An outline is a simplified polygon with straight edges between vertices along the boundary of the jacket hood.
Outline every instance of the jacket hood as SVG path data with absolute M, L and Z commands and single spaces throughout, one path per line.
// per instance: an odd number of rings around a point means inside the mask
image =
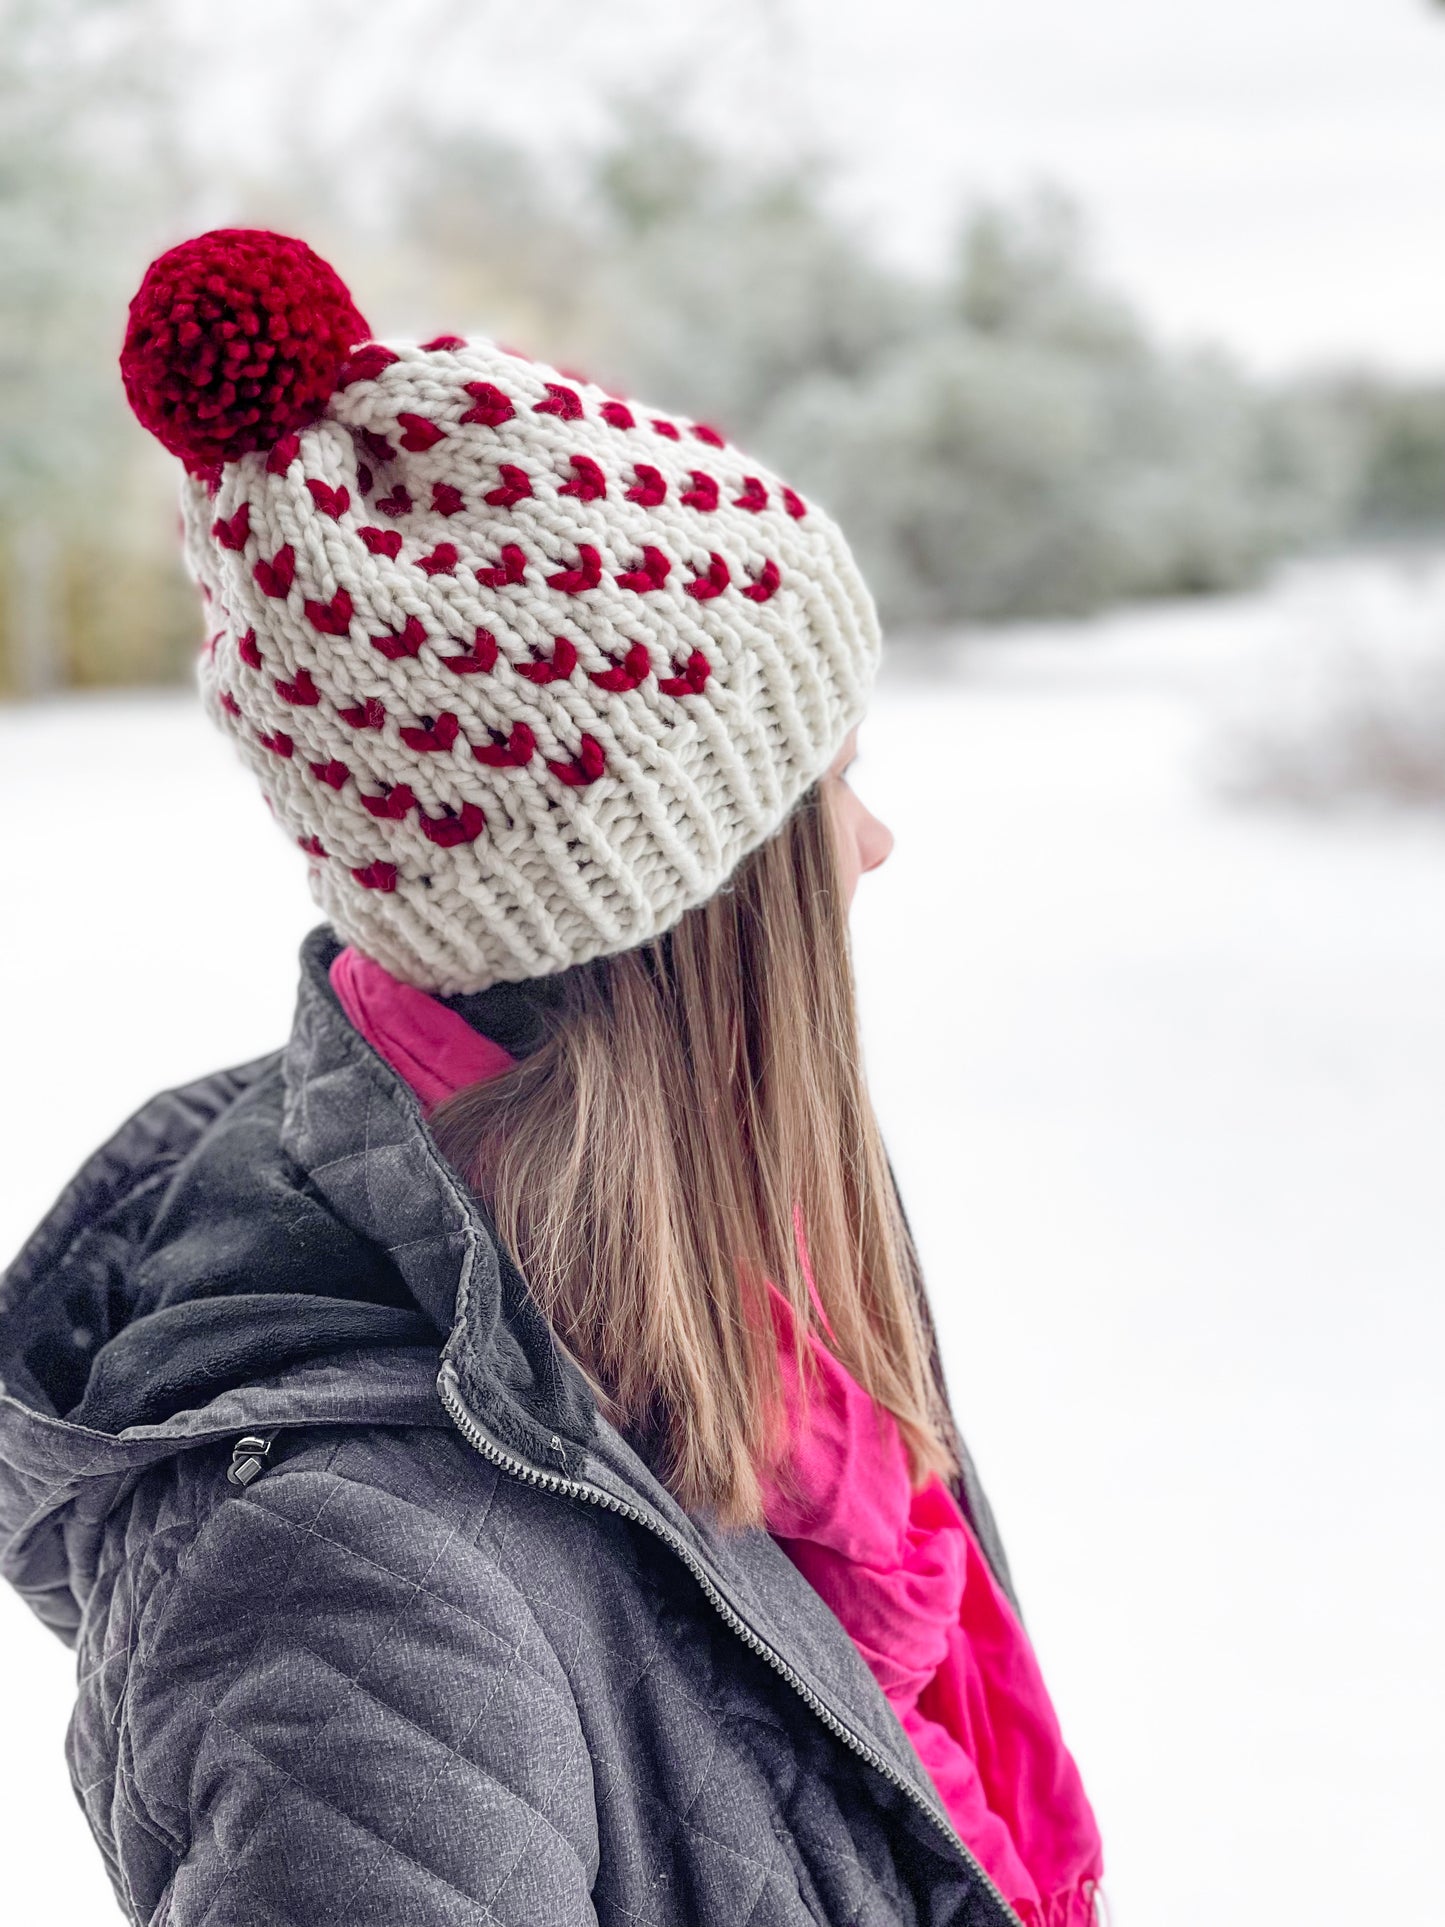
M 327 972 L 340 944 L 326 925 L 305 939 L 294 1028 L 284 1049 L 151 1099 L 87 1160 L 0 1282 L 0 1567 L 58 1631 L 74 1627 L 88 1585 L 82 1520 L 98 1521 L 138 1473 L 170 1453 L 252 1430 L 312 1425 L 449 1422 L 435 1391 L 443 1351 L 470 1405 L 498 1440 L 529 1460 L 575 1476 L 598 1419 L 594 1399 L 579 1371 L 563 1355 L 473 1197 L 438 1153 L 411 1093 L 356 1032 L 337 1002 Z

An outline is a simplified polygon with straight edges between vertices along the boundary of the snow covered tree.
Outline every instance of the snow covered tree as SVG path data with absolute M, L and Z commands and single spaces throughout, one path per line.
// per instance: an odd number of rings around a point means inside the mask
M 617 142 L 599 158 L 593 184 L 600 245 L 592 296 L 601 352 L 607 361 L 625 367 L 640 392 L 711 418 L 740 439 L 765 429 L 781 399 L 812 375 L 859 380 L 882 353 L 932 324 L 934 301 L 929 292 L 881 266 L 823 208 L 826 165 L 814 156 L 771 170 L 707 148 L 659 107 L 643 101 L 628 105 Z
M 1274 410 L 1219 353 L 1163 354 L 1125 303 L 1097 281 L 1087 263 L 1082 216 L 1067 198 L 1051 190 L 1015 207 L 984 203 L 964 222 L 952 269 L 926 328 L 884 344 L 859 375 L 806 374 L 779 403 L 769 429 L 770 446 L 837 512 L 854 538 L 889 620 L 913 625 L 1083 614 L 1130 596 L 1209 592 L 1248 584 L 1283 549 L 1309 537 L 1327 522 L 1334 500 L 1318 478 L 1321 443 Z

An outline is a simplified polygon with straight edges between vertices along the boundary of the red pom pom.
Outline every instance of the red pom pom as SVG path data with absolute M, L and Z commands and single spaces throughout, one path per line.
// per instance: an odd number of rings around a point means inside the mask
M 129 321 L 120 363 L 127 396 L 138 419 L 194 473 L 274 444 L 321 414 L 350 351 L 371 333 L 339 277 L 303 242 L 264 230 L 217 229 L 176 246 L 151 264 L 129 309 Z

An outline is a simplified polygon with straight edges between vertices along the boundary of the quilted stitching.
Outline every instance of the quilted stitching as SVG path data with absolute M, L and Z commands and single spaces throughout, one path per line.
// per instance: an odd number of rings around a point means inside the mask
M 663 1551 L 653 1559 L 626 1522 L 522 1488 L 474 1460 L 461 1440 L 381 1431 L 305 1441 L 244 1498 L 225 1497 L 212 1454 L 193 1455 L 136 1490 L 162 1536 L 145 1598 L 110 1603 L 142 1626 L 121 1719 L 147 1808 L 162 1814 L 185 1808 L 185 1850 L 162 1867 L 121 1804 L 106 1810 L 111 1852 L 136 1889 L 121 1896 L 132 1921 L 149 1920 L 165 1898 L 169 1927 L 485 1923 L 487 1927 L 739 1927 L 987 1922 L 966 1882 L 881 1809 L 850 1757 L 818 1770 L 829 1743 L 770 1669 L 741 1648 Z M 385 1815 L 369 1807 L 371 1777 L 349 1783 L 337 1763 L 357 1733 L 372 1736 L 389 1758 L 396 1803 Z M 261 1593 L 212 1656 L 205 1624 L 247 1592 L 235 1569 L 241 1525 L 273 1548 L 252 1560 Z M 88 1721 L 80 1781 L 101 1792 L 115 1772 L 121 1731 Z M 314 1722 L 274 1726 L 273 1668 L 314 1703 Z M 107 1615 L 88 1627 L 85 1698 L 119 1668 L 97 1666 Z M 415 1546 L 423 1522 L 434 1538 L 418 1571 L 388 1554 L 388 1533 Z M 513 1742 L 524 1731 L 530 1758 L 556 1761 L 545 1782 L 529 1782 Z M 476 1773 L 493 1789 L 484 1806 L 473 1806 Z M 200 1678 L 181 1660 L 197 1649 L 208 1657 Z
M 369 1664 L 376 1653 L 393 1632 L 396 1624 L 405 1611 L 405 1606 L 398 1609 L 397 1617 L 376 1634 L 375 1642 L 361 1663 L 359 1670 L 352 1677 L 353 1685 L 359 1686 Z M 305 1756 L 303 1760 L 295 1764 L 285 1772 L 276 1792 L 283 1792 L 292 1781 L 300 1778 L 304 1768 Z M 310 1731 L 308 1752 L 319 1748 L 330 1720 L 322 1722 Z M 204 1923 L 215 1905 L 215 1899 L 219 1897 L 220 1889 L 197 1923 L 197 1927 L 204 1927 Z M 255 1823 L 257 1828 L 261 1825 L 265 1817 L 265 1809 L 263 1808 Z M 250 1837 L 242 1841 L 239 1858 L 243 1856 Z M 211 1719 L 216 1719 L 220 1717 L 218 1708 L 212 1710 Z M 435 1557 L 438 1561 L 442 1556 L 440 1550 Z M 324 1512 L 327 1500 L 323 1502 L 321 1510 Z M 258 1639 L 258 1648 L 262 1640 Z M 316 1797 L 312 1788 L 312 1797 Z M 248 1737 L 244 1735 L 240 1735 L 244 1739 Z M 248 1743 L 255 1745 L 254 1741 Z
M 489 1922 L 497 1920 L 488 1901 L 452 1882 L 393 1841 L 382 1836 L 310 1786 L 298 1788 L 306 1799 L 332 1814 L 348 1832 L 352 1830 L 362 1832 L 386 1852 L 423 1877 L 425 1881 L 447 1889 Z M 193 1927 L 204 1927 L 222 1894 L 219 1890 L 195 1922 Z M 241 1745 L 255 1752 L 263 1761 L 267 1759 L 249 1735 L 240 1732 L 235 1736 Z M 238 1870 L 238 1861 L 228 1868 L 228 1878 Z M 353 1890 L 353 1901 L 361 1891 L 359 1887 Z M 516 1861 L 509 1873 L 515 1871 Z

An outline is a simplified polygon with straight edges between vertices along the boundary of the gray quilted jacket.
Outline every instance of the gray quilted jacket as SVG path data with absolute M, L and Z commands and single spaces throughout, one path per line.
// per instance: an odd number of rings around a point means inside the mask
M 153 1099 L 89 1160 L 0 1283 L 0 1546 L 5 1574 L 78 1657 L 78 1700 L 66 1747 L 73 1780 L 128 1920 L 158 1927 L 785 1927 L 906 1923 L 990 1927 L 1014 1918 L 953 1830 L 906 1736 L 842 1627 L 766 1532 L 719 1533 L 681 1508 L 595 1405 L 469 1194 L 439 1154 L 410 1093 L 350 1027 L 325 975 L 336 941 L 324 926 L 307 938 L 294 1031 L 284 1050 Z M 1003 1558 L 970 1467 L 959 1493 L 1005 1585 Z

